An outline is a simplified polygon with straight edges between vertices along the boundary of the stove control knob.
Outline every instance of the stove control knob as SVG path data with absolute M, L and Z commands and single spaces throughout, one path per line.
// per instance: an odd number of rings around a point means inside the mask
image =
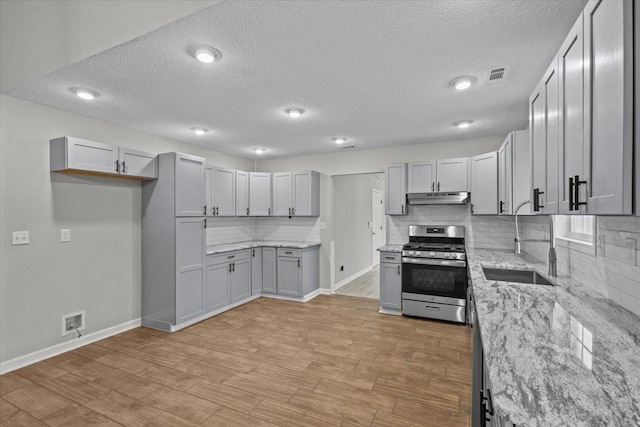
M 418 256 L 422 253 L 420 251 L 416 251 L 415 254 L 416 255 Z
M 444 255 L 445 258 L 449 258 L 450 256 L 450 254 L 446 253 Z
M 413 255 L 414 253 L 414 251 L 409 251 L 408 253 L 409 255 Z
M 430 252 L 429 255 L 432 256 L 432 257 L 436 255 L 435 252 Z

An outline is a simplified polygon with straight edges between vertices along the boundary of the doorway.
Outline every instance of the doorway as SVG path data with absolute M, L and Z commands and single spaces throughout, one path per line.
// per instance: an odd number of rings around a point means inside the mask
M 379 264 L 379 253 L 377 249 L 385 244 L 386 240 L 384 223 L 385 219 L 383 206 L 383 195 L 382 191 L 376 189 L 372 189 L 371 204 L 371 238 L 372 242 L 371 249 L 372 249 L 371 256 L 371 265 L 374 267 Z

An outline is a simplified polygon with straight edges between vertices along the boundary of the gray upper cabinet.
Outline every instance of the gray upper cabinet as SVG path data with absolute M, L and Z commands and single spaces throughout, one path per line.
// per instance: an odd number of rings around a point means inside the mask
M 273 209 L 272 216 L 288 216 L 292 215 L 292 172 L 279 172 L 272 174 L 272 205 Z
M 436 167 L 437 180 L 435 186 L 437 192 L 463 192 L 468 191 L 468 158 L 464 157 L 465 158 L 455 158 L 451 159 L 437 160 Z
M 272 174 L 272 190 L 273 198 L 272 205 L 273 209 L 272 216 L 319 216 L 319 198 L 320 176 L 318 172 L 314 171 L 302 171 L 300 172 L 281 172 Z
M 204 218 L 176 218 L 176 263 L 177 267 L 176 290 L 176 323 L 182 323 L 205 313 L 205 247 Z
M 600 1 L 590 0 L 584 11 L 584 138 L 583 150 L 584 154 L 583 178 L 574 179 L 573 185 L 578 187 L 575 205 L 581 212 L 585 212 L 581 203 L 586 201 L 586 214 L 632 214 L 633 144 L 633 64 L 634 59 L 633 30 L 633 7 L 640 7 L 637 2 L 625 1 Z
M 271 216 L 271 173 L 253 172 L 249 172 L 249 208 L 250 216 Z
M 154 179 L 158 177 L 157 155 L 123 147 L 66 136 L 50 140 L 50 170 L 60 172 L 99 174 L 114 176 L 123 176 L 140 179 Z
M 249 216 L 249 172 L 235 170 L 236 194 L 235 198 L 236 204 L 236 209 L 235 207 L 236 216 Z
M 276 260 L 276 248 L 270 247 L 263 247 L 262 250 L 262 276 L 263 280 L 262 287 L 262 291 L 266 293 L 277 293 Z
M 263 259 L 262 250 L 264 248 L 251 248 L 251 294 L 256 295 L 261 293 L 263 286 L 263 266 L 262 257 Z
M 512 213 L 514 213 L 518 206 L 530 199 L 531 183 L 531 173 L 529 132 L 526 128 L 525 130 L 515 131 L 511 133 L 512 147 L 512 162 L 513 166 L 512 171 Z M 518 214 L 529 214 L 531 205 L 529 203 L 521 206 Z
M 207 216 L 215 216 L 215 210 L 213 206 L 213 172 L 214 166 L 206 166 L 205 169 L 205 210 Z
M 507 137 L 498 151 L 499 159 L 499 192 L 498 213 L 501 215 L 511 215 L 513 211 L 513 135 L 511 132 Z
M 491 152 L 481 155 L 475 156 L 471 158 L 472 183 L 471 198 L 471 210 L 472 214 L 498 214 L 498 152 Z
M 386 215 L 406 215 L 407 213 L 406 205 L 407 183 L 407 164 L 405 163 L 400 164 L 390 165 L 386 167 L 386 186 L 385 188 L 386 194 L 385 201 L 386 199 L 385 212 Z
M 235 216 L 235 202 L 236 192 L 235 188 L 236 182 L 236 170 L 214 166 L 212 172 L 212 193 L 211 197 L 212 201 L 212 207 L 215 216 Z
M 436 191 L 436 162 L 414 162 L 408 164 L 408 186 L 407 193 L 428 193 Z
M 205 188 L 205 159 L 203 158 L 181 153 L 174 153 L 175 159 L 175 216 L 204 216 L 206 207 Z

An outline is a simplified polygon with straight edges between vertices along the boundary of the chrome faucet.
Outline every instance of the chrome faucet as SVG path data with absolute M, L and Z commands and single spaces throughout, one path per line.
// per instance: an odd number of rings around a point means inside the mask
M 548 264 L 549 262 L 548 270 L 548 274 L 553 277 L 557 277 L 557 255 L 555 249 L 553 219 L 550 215 L 549 228 L 550 234 L 548 240 L 544 239 L 526 239 L 524 240 L 520 239 L 518 225 L 518 212 L 522 207 L 531 202 L 528 200 L 521 203 L 516 207 L 515 214 L 515 225 L 516 229 L 515 248 L 515 254 L 521 254 L 521 242 L 549 242 Z

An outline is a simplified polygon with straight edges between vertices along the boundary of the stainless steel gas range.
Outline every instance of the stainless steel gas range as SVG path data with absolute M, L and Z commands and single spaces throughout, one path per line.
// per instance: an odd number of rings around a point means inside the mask
M 465 230 L 463 226 L 429 226 L 417 225 L 409 227 L 409 243 L 403 246 L 402 255 L 402 310 L 404 315 L 422 317 L 462 323 L 466 323 L 467 289 L 468 284 L 466 256 L 464 243 L 465 237 Z

